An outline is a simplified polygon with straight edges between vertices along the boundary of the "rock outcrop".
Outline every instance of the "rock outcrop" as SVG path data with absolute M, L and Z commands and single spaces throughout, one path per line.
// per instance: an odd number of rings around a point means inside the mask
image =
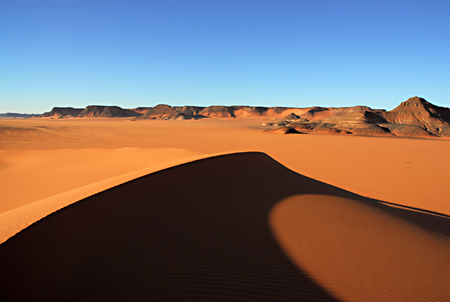
M 317 133 L 350 134 L 374 136 L 429 137 L 450 137 L 450 108 L 436 106 L 419 97 L 413 97 L 402 103 L 396 108 L 390 111 L 363 106 L 332 108 L 312 107 L 299 116 L 307 120 L 286 120 L 283 122 L 279 120 L 274 123 L 266 123 L 266 125 L 275 126 L 290 127 L 297 130 L 311 130 Z M 296 116 L 292 114 L 286 117 L 291 118 Z
M 238 118 L 251 118 L 264 116 L 268 111 L 270 108 L 266 107 L 262 107 L 244 106 L 230 106 L 230 108 L 233 112 L 234 116 Z
M 206 107 L 192 106 L 176 106 L 172 108 L 174 108 L 179 112 L 183 114 L 187 117 L 193 116 L 193 117 L 201 115 L 200 114 L 200 112 Z
M 445 137 L 450 138 L 450 108 L 436 106 L 419 97 L 413 97 L 402 103 L 393 110 L 375 109 L 365 106 L 343 107 L 315 107 L 303 108 L 279 107 L 229 106 L 211 106 L 207 107 L 193 106 L 173 106 L 162 104 L 152 107 L 138 107 L 134 109 L 123 109 L 117 106 L 89 106 L 84 109 L 79 109 L 68 107 L 56 107 L 42 116 L 46 117 L 134 117 L 138 119 L 189 119 L 212 118 L 255 118 L 260 117 L 271 118 L 270 122 L 265 122 L 262 126 L 271 127 L 281 127 L 268 129 L 271 133 L 296 133 L 300 131 L 335 134 L 347 134 L 377 136 L 430 137 Z
M 175 108 L 171 106 L 165 104 L 161 104 L 147 110 L 140 118 L 143 119 L 174 119 L 185 116 L 184 115 L 184 114 L 180 112 Z
M 225 106 L 209 106 L 200 111 L 199 114 L 207 117 L 216 118 L 226 118 L 235 117 L 233 108 Z
M 139 116 L 142 114 L 135 111 L 128 109 L 124 109 L 120 107 L 116 106 L 109 106 L 91 105 L 93 106 L 88 106 L 77 116 L 80 117 L 101 117 L 105 118 L 122 117 L 134 117 Z
M 42 115 L 44 117 L 65 117 L 63 116 L 75 117 L 79 115 L 83 110 L 82 108 L 64 107 L 55 107 L 49 112 L 47 112 Z
M 450 127 L 450 109 L 448 108 L 436 106 L 428 102 L 424 99 L 416 96 L 407 100 L 391 111 L 385 112 L 382 115 L 388 123 L 394 124 L 411 125 L 418 126 L 432 134 L 439 135 L 443 128 Z

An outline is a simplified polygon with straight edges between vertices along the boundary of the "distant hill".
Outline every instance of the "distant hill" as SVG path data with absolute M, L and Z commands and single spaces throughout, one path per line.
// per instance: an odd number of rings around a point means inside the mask
M 134 117 L 142 115 L 142 114 L 133 110 L 128 109 L 124 109 L 120 107 L 116 106 L 109 106 L 91 105 L 93 106 L 88 106 L 84 109 L 80 108 L 64 107 L 55 107 L 49 112 L 43 114 L 42 117 L 102 117 L 106 118 L 121 117 Z
M 402 103 L 397 107 L 391 111 L 385 112 L 382 115 L 388 123 L 396 124 L 411 125 L 417 126 L 433 134 L 438 135 L 441 128 L 450 127 L 450 109 L 448 108 L 436 106 L 426 101 L 425 99 L 417 97 L 413 97 Z
M 75 117 L 79 115 L 79 114 L 84 110 L 79 108 L 65 107 L 55 107 L 49 112 L 47 112 L 42 115 L 44 117 L 61 117 L 65 116 L 70 117 Z
M 11 113 L 7 112 L 9 113 L 0 113 L 0 118 L 24 118 L 37 117 L 42 115 L 40 114 L 29 114 L 15 113 Z
M 104 106 L 95 105 L 91 106 L 87 106 L 78 116 L 79 117 L 103 117 L 107 118 L 120 117 L 134 117 L 139 116 L 142 114 L 132 110 L 128 109 L 124 109 L 120 107 L 116 106 Z

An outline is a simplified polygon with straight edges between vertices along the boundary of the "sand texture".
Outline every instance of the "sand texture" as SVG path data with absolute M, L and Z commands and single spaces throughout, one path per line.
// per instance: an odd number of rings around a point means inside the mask
M 450 215 L 450 196 L 448 187 L 450 166 L 450 140 L 411 139 L 311 134 L 297 134 L 280 135 L 263 133 L 264 127 L 259 126 L 268 119 L 248 119 L 236 119 L 169 120 L 154 120 L 132 121 L 128 119 L 73 119 L 53 120 L 37 119 L 0 121 L 0 184 L 3 197 L 0 207 L 0 211 L 5 211 L 85 185 L 158 164 L 201 154 L 227 153 L 245 151 L 258 151 L 266 153 L 287 167 L 301 174 L 368 197 Z
M 450 262 L 446 256 L 450 253 L 450 222 L 448 218 L 405 209 L 394 208 L 297 174 L 262 153 L 240 153 L 199 160 L 150 174 L 94 195 L 50 215 L 0 245 L 0 301 L 54 300 L 59 301 L 117 301 L 130 300 L 163 301 L 330 301 L 337 299 L 348 301 L 444 301 L 449 295 Z
M 450 195 L 448 190 L 450 163 L 450 140 L 410 139 L 316 134 L 266 134 L 261 124 L 271 119 L 255 117 L 251 119 L 149 120 L 133 121 L 127 118 L 1 120 L 0 128 L 0 301 L 318 301 L 448 301 L 450 278 Z

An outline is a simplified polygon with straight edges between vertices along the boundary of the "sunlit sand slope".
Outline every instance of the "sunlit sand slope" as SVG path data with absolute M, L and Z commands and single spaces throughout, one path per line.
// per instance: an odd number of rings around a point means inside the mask
M 102 149 L 73 149 L 51 150 L 0 150 L 0 182 L 2 189 L 2 202 L 0 202 L 0 214 L 33 202 L 101 181 L 146 168 L 201 155 L 201 153 L 179 148 L 130 148 Z
M 289 197 L 276 205 L 272 211 L 271 220 L 276 236 L 286 251 L 299 267 L 307 271 L 312 277 L 338 297 L 345 301 L 449 301 L 450 297 L 450 239 L 444 235 L 450 233 L 449 219 L 415 212 L 409 210 L 389 208 L 380 205 L 353 199 L 326 195 L 307 194 Z
M 373 283 L 387 280 L 393 293 L 412 280 L 432 280 L 434 287 L 420 289 L 417 299 L 426 300 L 438 299 L 446 295 L 448 281 L 441 277 L 450 275 L 449 261 L 442 257 L 431 260 L 423 258 L 444 252 L 450 253 L 448 241 L 450 222 L 444 217 L 390 207 L 348 192 L 294 173 L 262 153 L 239 153 L 195 161 L 148 175 L 89 197 L 50 215 L 0 245 L 0 301 L 118 301 L 131 300 L 156 301 L 330 301 L 347 297 L 334 289 L 327 280 L 347 277 L 334 270 L 343 268 L 330 264 L 326 257 L 336 253 L 335 249 L 324 246 L 330 227 L 333 231 L 332 236 L 343 239 L 347 243 L 348 251 L 338 251 L 338 255 L 344 263 L 352 256 L 358 264 L 350 274 L 372 278 L 371 286 L 367 286 L 367 280 L 362 280 L 357 293 L 371 300 Z M 414 260 L 424 262 L 394 266 L 393 270 L 402 270 L 401 278 L 393 279 L 388 267 L 379 275 L 373 276 L 365 274 L 372 266 L 371 254 L 358 253 L 359 245 L 369 242 L 368 249 L 380 243 L 378 239 L 397 232 L 408 235 L 405 241 L 407 247 L 417 247 L 421 244 L 434 244 L 427 250 L 419 247 L 419 254 Z M 299 224 L 295 216 L 289 216 L 291 225 L 287 230 L 277 222 L 286 215 L 285 210 L 293 206 L 285 201 L 300 196 L 308 196 L 305 210 L 317 215 L 309 217 L 295 208 L 291 211 L 307 222 L 307 226 Z M 351 228 L 339 226 L 347 224 L 347 216 L 351 218 L 367 214 L 372 224 L 360 230 L 375 240 L 359 243 Z M 330 214 L 325 210 L 334 200 L 338 203 L 331 211 L 339 214 L 331 227 L 324 226 Z M 353 292 L 358 279 L 349 276 L 349 283 L 341 282 L 344 291 Z M 413 288 L 408 291 L 401 291 L 400 300 L 409 301 L 417 289 Z M 306 241 L 296 235 L 307 237 L 307 244 L 315 249 L 315 253 L 298 247 Z M 387 266 L 403 261 L 403 257 L 377 262 Z M 309 266 L 298 260 L 303 256 L 308 264 L 325 258 L 324 264 Z M 398 247 L 388 240 L 385 249 Z M 387 223 L 388 229 L 376 227 L 377 223 Z M 315 219 L 324 210 L 324 219 Z M 306 228 L 299 233 L 294 230 L 299 227 Z M 417 240 L 417 245 L 410 245 L 413 239 Z

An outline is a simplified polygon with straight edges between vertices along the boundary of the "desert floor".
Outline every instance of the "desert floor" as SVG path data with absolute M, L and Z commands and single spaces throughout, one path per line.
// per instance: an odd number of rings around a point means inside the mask
M 429 300 L 448 301 L 450 277 L 450 224 L 448 216 L 450 212 L 450 141 L 439 139 L 417 139 L 308 134 L 272 134 L 263 132 L 265 119 L 148 120 L 112 119 L 36 119 L 0 119 L 0 243 L 0 281 L 5 300 L 20 296 L 23 301 L 33 297 L 76 300 L 96 299 L 115 300 L 203 300 L 294 301 L 298 300 L 391 301 Z M 148 197 L 156 202 L 147 204 Z

